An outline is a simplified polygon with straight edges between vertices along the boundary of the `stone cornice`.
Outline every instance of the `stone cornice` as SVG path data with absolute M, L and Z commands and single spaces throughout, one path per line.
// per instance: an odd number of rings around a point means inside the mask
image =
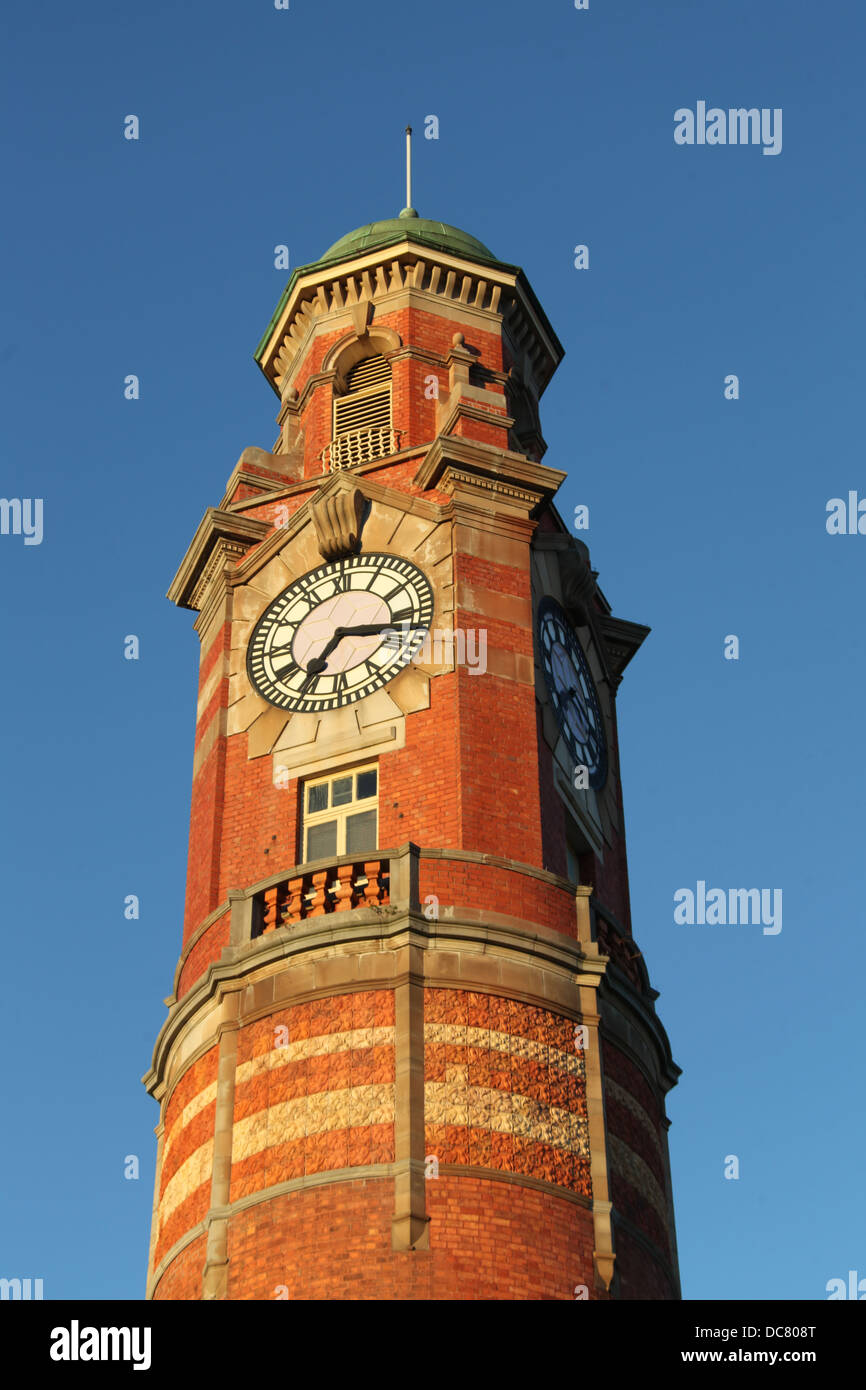
M 198 528 L 167 593 L 167 597 L 178 606 L 199 611 L 202 591 L 220 567 L 231 557 L 238 558 L 264 538 L 270 528 L 267 522 L 214 508 L 208 508 Z
M 497 321 L 506 321 L 509 334 L 531 363 L 539 396 L 563 357 L 563 350 L 523 271 L 503 263 L 484 263 L 416 243 L 408 239 L 331 264 L 302 267 L 293 276 L 254 358 L 275 390 L 291 378 L 292 365 L 319 316 L 334 315 L 368 299 L 384 309 L 395 295 L 407 295 L 420 300 L 443 301 L 472 314 L 486 314 Z
M 532 461 L 524 455 L 464 437 L 440 435 L 432 444 L 415 476 L 416 485 L 425 489 L 435 487 L 445 491 L 453 491 L 456 485 L 462 484 L 481 494 L 497 495 L 503 501 L 510 499 L 518 510 L 533 510 L 543 501 L 551 499 L 566 477 L 566 473 Z
M 240 505 L 259 505 L 282 495 L 290 487 L 297 487 L 297 480 L 287 485 L 285 478 L 274 474 L 269 478 L 236 467 L 229 479 L 226 490 L 217 510 L 235 513 Z M 241 499 L 240 504 L 229 500 L 236 488 L 244 485 L 259 489 L 255 496 Z
M 601 614 L 596 621 L 605 644 L 610 666 L 617 680 L 621 679 L 623 671 L 651 631 L 648 626 L 622 619 L 615 618 L 610 614 Z
M 396 945 L 418 945 L 427 952 L 462 949 L 485 958 L 492 949 L 567 978 L 571 983 L 596 984 L 605 972 L 606 960 L 593 944 L 570 939 L 536 923 L 485 912 L 463 912 L 442 922 L 430 921 L 404 907 L 383 906 L 309 918 L 237 946 L 228 946 L 183 998 L 172 1006 L 155 1043 L 151 1071 L 141 1079 L 150 1093 L 156 1095 L 171 1048 L 205 1004 L 217 1004 L 227 995 L 245 989 L 249 979 L 298 956 L 306 958 L 314 951 L 333 953 L 336 947 L 351 951 L 371 942 L 380 950 L 383 940 Z M 483 991 L 492 989 L 488 980 L 479 977 L 475 987 Z M 309 994 L 334 993 L 332 984 Z M 384 987 L 393 987 L 393 977 L 382 978 Z M 544 1004 L 541 995 L 530 1002 Z M 449 982 L 436 976 L 436 985 Z M 375 987 L 372 978 L 365 987 Z
M 459 421 L 465 419 L 489 426 L 499 427 L 506 432 L 511 430 L 515 423 L 514 418 L 499 412 L 494 408 L 487 409 L 482 406 L 470 404 L 464 394 L 440 421 L 440 433 L 445 436 L 454 437 L 452 432 Z

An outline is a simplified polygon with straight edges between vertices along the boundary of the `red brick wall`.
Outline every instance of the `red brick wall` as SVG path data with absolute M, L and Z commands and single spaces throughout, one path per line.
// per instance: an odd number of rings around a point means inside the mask
M 182 966 L 177 988 L 177 999 L 182 998 L 207 969 L 208 965 L 220 957 L 224 947 L 229 944 L 230 928 L 230 912 L 226 912 L 206 930 L 192 948 Z
M 678 1297 L 677 1292 L 663 1268 L 642 1245 L 621 1227 L 616 1234 L 616 1268 L 618 1279 L 618 1298 L 625 1300 L 672 1300 Z
M 220 901 L 225 901 L 230 889 L 243 889 L 296 863 L 298 795 L 297 779 L 284 786 L 274 785 L 272 757 L 248 758 L 248 735 L 244 732 L 227 739 L 226 762 L 226 792 L 219 876 Z
M 380 756 L 379 844 L 384 847 L 412 841 L 418 844 L 458 846 L 462 844 L 461 796 L 462 792 L 459 759 L 457 673 L 447 673 L 432 679 L 430 686 L 430 708 L 407 716 L 405 748 Z
M 564 1187 L 585 1197 L 592 1197 L 584 1057 L 576 1048 L 574 1022 L 561 1015 L 502 996 L 438 988 L 425 990 L 425 1076 L 426 1150 L 442 1164 L 472 1165 L 525 1175 Z
M 218 878 L 222 816 L 225 792 L 224 741 L 217 735 L 209 754 L 193 777 L 184 928 L 184 944 L 219 903 Z M 201 652 L 199 684 L 200 695 L 217 663 L 230 650 L 231 625 L 226 623 L 207 648 Z M 228 706 L 228 683 L 222 679 L 196 724 L 195 751 L 199 748 L 220 708 Z
M 364 1180 L 298 1191 L 257 1205 L 231 1217 L 229 1229 L 229 1300 L 273 1300 L 282 1285 L 291 1300 L 573 1300 L 575 1285 L 584 1284 L 595 1298 L 592 1267 L 593 1227 L 590 1211 L 552 1195 L 502 1182 L 445 1175 L 428 1183 L 430 1215 L 430 1251 L 396 1252 L 390 1248 L 394 1197 L 392 1180 Z
M 664 1260 L 670 1261 L 671 1245 L 666 1206 L 667 1170 L 662 1122 L 664 1109 L 645 1076 L 631 1060 L 605 1039 L 602 1047 L 605 1087 L 605 1105 L 608 1136 L 617 1142 L 609 1144 L 610 1191 L 615 1216 L 622 1215 L 650 1241 Z M 635 1290 L 646 1287 L 647 1260 L 629 1263 L 635 1252 L 644 1248 L 631 1240 L 618 1259 L 618 1270 L 626 1285 Z M 628 1093 L 630 1100 L 626 1104 L 616 1087 Z
M 214 1135 L 215 1097 L 197 1109 L 195 1114 L 184 1118 L 184 1109 L 217 1080 L 218 1049 L 214 1046 L 184 1073 L 172 1092 L 166 1106 L 162 1164 L 159 1176 L 158 1231 L 154 1262 L 156 1266 L 173 1244 L 206 1215 L 210 1204 L 211 1173 L 203 1170 L 201 1183 L 185 1181 L 181 1169 Z M 180 1174 L 178 1181 L 183 1181 L 182 1200 L 172 1203 L 169 1211 L 166 1195 L 169 1184 Z
M 153 1295 L 153 1299 L 162 1301 L 173 1300 L 195 1301 L 201 1299 L 202 1289 L 202 1277 L 206 1254 L 207 1237 L 203 1235 L 192 1242 L 172 1261 L 162 1276 Z
M 477 865 L 457 860 L 421 859 L 419 877 L 421 902 L 428 895 L 432 894 L 439 898 L 440 917 L 444 908 L 454 908 L 458 916 L 460 906 L 505 914 L 548 927 L 574 939 L 577 934 L 574 898 L 571 890 L 552 887 L 517 871 L 486 865 Z
M 239 1030 L 234 1118 L 234 1141 L 230 1201 L 235 1201 L 261 1189 L 308 1174 L 393 1161 L 394 1154 L 394 999 L 392 991 L 367 991 L 322 999 L 278 1011 Z

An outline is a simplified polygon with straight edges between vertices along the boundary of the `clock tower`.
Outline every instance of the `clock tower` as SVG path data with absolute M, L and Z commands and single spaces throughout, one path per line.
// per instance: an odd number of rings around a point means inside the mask
M 465 232 L 409 210 L 356 230 L 292 274 L 254 356 L 280 403 L 274 448 L 245 448 L 217 506 L 207 508 L 168 594 L 194 613 L 201 648 L 184 936 L 167 1010 L 145 1085 L 161 1106 L 147 1297 L 159 1299 L 675 1299 L 680 1297 L 664 1098 L 678 1076 L 630 918 L 616 714 L 617 687 L 649 629 L 613 615 L 584 544 L 571 535 L 554 504 L 565 473 L 545 463 L 538 403 L 563 351 L 525 275 Z

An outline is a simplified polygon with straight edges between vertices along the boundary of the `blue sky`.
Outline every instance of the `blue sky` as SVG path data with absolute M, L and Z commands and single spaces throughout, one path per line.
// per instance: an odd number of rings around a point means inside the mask
M 164 594 L 205 507 L 217 503 L 241 449 L 274 442 L 276 401 L 251 358 L 287 276 L 273 267 L 273 246 L 288 243 L 293 265 L 314 259 L 345 231 L 403 206 L 403 125 L 439 116 L 439 141 L 416 139 L 414 206 L 479 236 L 502 260 L 523 265 L 567 352 L 541 406 L 550 465 L 568 470 L 559 510 L 589 505 L 591 557 L 616 614 L 653 627 L 620 688 L 619 713 L 634 925 L 683 1077 L 668 1106 L 683 1290 L 686 1298 L 824 1298 L 827 1280 L 866 1270 L 862 1176 L 863 905 L 863 603 L 866 536 L 827 535 L 827 500 L 866 488 L 862 439 L 865 10 L 854 1 L 619 0 L 454 3 L 249 3 L 63 6 L 55 1 L 7 14 L 3 66 L 6 291 L 0 326 L 4 395 L 0 495 L 45 500 L 42 544 L 0 535 L 5 655 L 2 719 L 5 994 L 2 1018 L 4 1140 L 0 1162 L 0 1275 L 44 1278 L 46 1298 L 143 1296 L 158 1111 L 142 1087 L 181 940 L 198 645 L 190 614 L 170 608 Z M 673 893 L 701 879 L 711 886 L 781 888 L 784 928 L 675 926 Z M 697 105 L 783 109 L 783 149 L 674 145 L 674 111 Z M 125 635 L 140 637 L 141 660 L 123 660 Z M 141 399 L 123 400 L 127 373 L 141 377 Z M 141 1180 L 123 1179 L 126 1154 L 140 1156 Z M 141 118 L 140 141 L 122 138 L 128 113 Z M 141 897 L 140 921 L 123 919 L 128 893 Z M 573 269 L 577 243 L 590 246 L 590 270 Z M 740 637 L 739 661 L 722 657 L 727 634 Z M 728 373 L 740 377 L 740 400 L 723 398 Z M 740 1180 L 723 1178 L 727 1154 L 739 1156 Z

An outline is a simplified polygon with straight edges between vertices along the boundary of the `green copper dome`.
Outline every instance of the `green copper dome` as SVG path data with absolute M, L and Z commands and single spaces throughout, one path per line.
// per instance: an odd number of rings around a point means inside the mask
M 318 264 L 346 259 L 406 239 L 426 245 L 434 249 L 453 253 L 467 258 L 495 263 L 497 259 L 490 250 L 475 238 L 464 231 L 449 224 L 420 217 L 412 209 L 406 209 L 399 217 L 378 221 L 364 225 L 342 237 L 325 252 Z

